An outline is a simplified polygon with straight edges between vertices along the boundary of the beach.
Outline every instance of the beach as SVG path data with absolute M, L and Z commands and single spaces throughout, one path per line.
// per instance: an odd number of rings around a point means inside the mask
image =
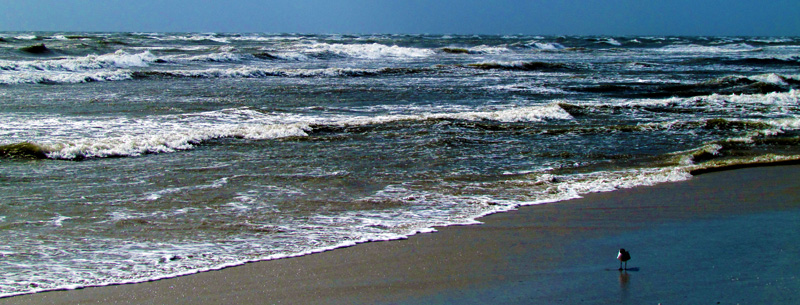
M 511 242 L 522 257 L 507 263 L 509 270 L 549 270 L 563 266 L 521 265 L 533 249 L 568 248 L 573 237 L 539 239 L 537 230 L 554 226 L 535 218 L 535 227 L 493 223 L 491 215 L 529 205 L 562 202 L 525 210 L 545 218 L 550 213 L 572 214 L 573 199 L 589 194 L 680 181 L 716 168 L 800 159 L 800 77 L 797 72 L 799 37 L 554 36 L 520 35 L 197 33 L 101 32 L 33 32 L 0 32 L 0 88 L 0 262 L 0 298 L 50 291 L 157 281 L 264 261 L 289 258 L 367 243 L 388 244 L 391 250 L 374 256 L 399 260 L 396 266 L 422 266 L 432 256 L 450 263 L 411 270 L 406 277 L 460 274 L 439 280 L 474 292 L 486 279 L 460 276 L 461 269 L 475 269 L 509 255 L 504 245 L 472 233 L 490 230 L 523 234 L 525 243 Z M 404 246 L 434 238 L 438 242 L 457 240 L 440 246 Z M 405 259 L 396 255 L 405 249 L 433 252 Z M 480 245 L 468 245 L 483 254 L 464 253 L 464 239 Z M 531 276 L 514 271 L 506 275 L 530 283 Z M 642 250 L 630 245 L 613 245 L 632 249 L 635 264 Z M 345 264 L 335 268 L 357 274 L 365 272 Z M 287 276 L 265 277 L 260 282 L 286 281 Z M 401 277 L 387 274 L 386 286 Z M 479 270 L 472 273 L 497 275 L 495 270 Z M 455 266 L 450 274 L 434 267 Z M 437 247 L 462 251 L 438 253 Z M 479 218 L 488 223 L 475 230 Z
M 260 262 L 187 276 L 143 283 L 40 293 L 0 299 L 1 304 L 335 304 L 529 304 L 606 304 L 754 304 L 799 302 L 800 276 L 800 221 L 800 182 L 797 178 L 800 165 L 756 167 L 706 173 L 685 181 L 587 195 L 583 198 L 549 204 L 523 207 L 515 211 L 490 215 L 480 219 L 481 225 L 441 227 L 434 233 L 418 234 L 403 240 L 368 243 L 300 257 Z M 619 248 L 626 248 L 632 255 L 627 271 L 620 271 L 616 255 Z

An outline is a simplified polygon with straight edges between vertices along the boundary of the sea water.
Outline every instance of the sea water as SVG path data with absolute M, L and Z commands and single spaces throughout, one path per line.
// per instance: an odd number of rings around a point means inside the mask
M 301 255 L 369 241 L 399 239 L 441 226 L 477 223 L 480 216 L 531 204 L 560 201 L 589 193 L 688 179 L 692 170 L 735 164 L 799 159 L 800 155 L 800 37 L 622 37 L 237 34 L 196 33 L 5 33 L 0 33 L 0 245 L 0 297 L 48 290 L 145 281 L 216 269 L 254 261 Z

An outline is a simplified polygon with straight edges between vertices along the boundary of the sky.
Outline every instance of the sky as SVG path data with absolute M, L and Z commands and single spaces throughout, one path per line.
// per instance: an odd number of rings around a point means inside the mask
M 365 34 L 380 33 L 419 34 L 501 34 L 558 35 L 659 35 L 800 36 L 800 0 L 527 0 L 263 0 L 228 0 L 224 1 L 192 0 L 0 0 L 0 31 L 87 31 L 110 32 L 224 32 Z

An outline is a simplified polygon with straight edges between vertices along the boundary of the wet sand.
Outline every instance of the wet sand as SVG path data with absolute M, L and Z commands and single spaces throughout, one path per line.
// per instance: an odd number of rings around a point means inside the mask
M 800 303 L 800 165 L 746 168 L 706 173 L 687 181 L 588 195 L 584 198 L 545 205 L 523 207 L 516 211 L 491 215 L 481 219 L 482 225 L 438 228 L 438 232 L 413 236 L 405 240 L 369 243 L 301 257 L 262 262 L 176 278 L 144 283 L 41 293 L 1 299 L 0 304 L 414 304 L 580 304 L 729 304 Z M 629 249 L 632 257 L 627 271 L 619 271 L 616 255 L 619 248 Z

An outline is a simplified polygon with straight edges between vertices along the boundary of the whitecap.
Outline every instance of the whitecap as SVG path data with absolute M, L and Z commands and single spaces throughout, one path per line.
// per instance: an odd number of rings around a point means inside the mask
M 338 44 L 316 43 L 306 47 L 302 52 L 307 55 L 316 56 L 331 54 L 339 56 L 363 59 L 399 58 L 414 58 L 427 57 L 435 54 L 435 52 L 429 49 L 414 48 L 408 47 L 401 47 L 396 45 L 390 46 L 376 43 L 370 44 Z

